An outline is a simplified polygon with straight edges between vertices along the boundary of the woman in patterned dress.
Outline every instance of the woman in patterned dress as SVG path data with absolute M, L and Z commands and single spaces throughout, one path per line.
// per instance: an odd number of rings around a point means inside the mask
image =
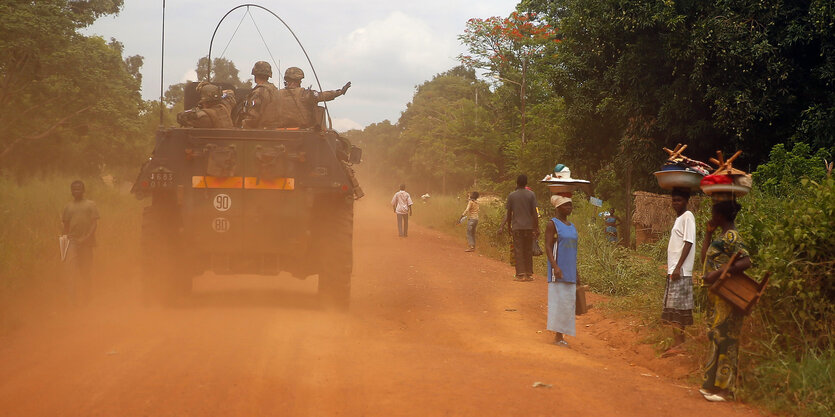
M 701 392 L 706 400 L 716 402 L 732 400 L 738 371 L 739 337 L 744 316 L 729 303 L 715 294 L 709 293 L 706 316 L 709 327 L 708 338 L 711 344 L 708 359 L 704 366 L 704 374 Z M 751 267 L 751 262 L 746 246 L 735 227 L 735 218 L 741 207 L 733 198 L 713 204 L 712 217 L 707 224 L 701 254 L 704 261 L 704 285 L 710 285 L 718 279 L 726 264 L 735 253 L 742 252 L 729 269 L 729 273 L 739 273 Z M 713 241 L 713 233 L 719 227 L 723 232 L 717 239 Z

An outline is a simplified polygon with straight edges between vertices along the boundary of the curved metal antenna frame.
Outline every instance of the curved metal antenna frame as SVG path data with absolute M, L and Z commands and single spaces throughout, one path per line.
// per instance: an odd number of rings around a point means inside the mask
M 261 9 L 269 13 L 279 20 L 294 38 L 304 54 L 307 61 L 311 68 L 318 87 L 320 92 L 323 90 L 314 66 L 307 52 L 297 36 L 287 23 L 282 18 L 272 11 L 260 5 L 247 3 L 239 5 L 231 9 L 221 18 L 213 32 L 209 46 L 207 66 L 207 81 L 211 81 L 211 70 L 212 62 L 211 57 L 214 39 L 220 26 L 227 16 L 228 16 L 234 11 L 241 8 L 246 7 L 246 8 L 253 7 Z M 324 103 L 327 116 L 329 129 L 332 129 L 332 123 L 328 108 L 326 103 Z

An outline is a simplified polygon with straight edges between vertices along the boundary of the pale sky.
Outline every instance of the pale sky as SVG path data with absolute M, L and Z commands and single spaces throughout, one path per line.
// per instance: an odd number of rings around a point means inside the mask
M 413 95 L 415 86 L 458 64 L 456 56 L 463 51 L 456 37 L 464 31 L 466 20 L 473 17 L 508 16 L 518 2 L 513 0 L 425 0 L 421 1 L 381 0 L 354 1 L 330 0 L 274 1 L 257 2 L 279 15 L 295 32 L 309 54 L 324 89 L 338 89 L 349 80 L 353 85 L 346 95 L 329 103 L 335 129 L 342 131 L 387 119 L 395 122 Z M 297 66 L 305 70 L 304 86 L 316 85 L 309 65 L 291 35 L 278 20 L 263 10 L 251 8 L 249 16 L 243 7 L 231 13 L 223 22 L 215 38 L 212 56 L 219 57 L 232 39 L 223 57 L 231 59 L 239 69 L 241 78 L 247 80 L 253 63 L 262 59 L 273 64 L 273 83 L 281 87 L 281 75 L 288 66 Z M 207 54 L 212 33 L 221 17 L 230 9 L 246 2 L 210 0 L 167 0 L 164 86 L 196 78 L 194 71 L 198 58 Z M 108 38 L 114 37 L 125 45 L 125 55 L 144 55 L 142 96 L 146 99 L 158 99 L 160 80 L 160 48 L 162 0 L 126 0 L 123 11 L 117 16 L 103 17 L 83 32 Z M 253 18 L 266 42 L 266 48 L 253 22 Z M 237 34 L 231 37 L 240 22 Z

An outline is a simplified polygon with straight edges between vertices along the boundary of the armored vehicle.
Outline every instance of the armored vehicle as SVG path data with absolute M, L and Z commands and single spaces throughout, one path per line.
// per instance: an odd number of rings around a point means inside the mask
M 342 308 L 349 304 L 352 256 L 353 202 L 363 194 L 356 180 L 351 165 L 361 162 L 361 150 L 334 131 L 325 127 L 324 113 L 320 111 L 322 121 L 316 128 L 259 130 L 234 128 L 229 129 L 163 128 L 157 132 L 155 147 L 151 156 L 144 164 L 132 190 L 140 198 L 150 198 L 150 205 L 144 208 L 141 241 L 144 288 L 147 296 L 169 301 L 189 293 L 192 287 L 192 278 L 208 270 L 221 274 L 278 274 L 283 271 L 301 279 L 318 274 L 319 294 Z M 191 84 L 186 87 L 186 100 L 196 98 Z

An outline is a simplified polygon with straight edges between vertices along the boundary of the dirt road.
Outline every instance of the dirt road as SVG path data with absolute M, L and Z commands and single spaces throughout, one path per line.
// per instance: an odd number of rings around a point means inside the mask
M 393 215 L 362 200 L 357 207 L 353 309 L 348 315 L 320 309 L 315 296 L 315 281 L 250 277 L 201 277 L 196 280 L 194 296 L 181 308 L 144 308 L 130 295 L 125 300 L 101 299 L 90 309 L 68 312 L 39 326 L 25 326 L 0 340 L 0 416 L 555 416 L 730 416 L 759 415 L 741 404 L 706 404 L 694 387 L 660 377 L 620 359 L 604 342 L 584 332 L 586 317 L 580 317 L 578 338 L 570 338 L 571 350 L 551 345 L 552 335 L 544 331 L 545 283 L 540 279 L 532 283 L 511 282 L 511 267 L 464 251 L 462 242 L 412 224 L 409 239 L 398 239 Z M 553 385 L 534 389 L 535 381 Z

